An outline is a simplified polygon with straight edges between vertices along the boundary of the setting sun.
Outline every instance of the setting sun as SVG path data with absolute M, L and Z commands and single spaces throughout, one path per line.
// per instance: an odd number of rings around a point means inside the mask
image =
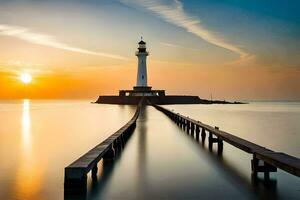
M 28 73 L 23 73 L 22 75 L 21 73 L 20 79 L 23 83 L 28 84 L 32 81 L 32 76 Z

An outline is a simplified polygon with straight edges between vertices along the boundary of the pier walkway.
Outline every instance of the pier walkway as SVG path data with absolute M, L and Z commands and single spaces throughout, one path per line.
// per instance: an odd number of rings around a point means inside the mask
M 221 154 L 223 150 L 223 141 L 224 141 L 248 153 L 253 154 L 253 158 L 251 162 L 252 171 L 255 175 L 259 172 L 264 172 L 265 178 L 269 178 L 269 172 L 276 172 L 278 167 L 283 170 L 296 176 L 300 177 L 300 159 L 281 152 L 275 152 L 271 150 L 238 137 L 224 131 L 219 130 L 219 127 L 213 127 L 185 116 L 162 107 L 157 105 L 152 105 L 157 109 L 165 114 L 174 121 L 177 125 L 181 127 L 189 133 L 193 135 L 196 134 L 196 139 L 199 140 L 199 135 L 201 131 L 201 135 L 202 141 L 205 141 L 206 134 L 209 134 L 208 140 L 209 144 L 209 148 L 212 149 L 214 143 L 217 143 L 218 153 Z M 264 161 L 261 166 L 260 161 Z
M 86 191 L 87 187 L 87 174 L 91 171 L 92 177 L 97 181 L 98 168 L 97 163 L 103 159 L 103 166 L 105 160 L 115 160 L 117 152 L 121 151 L 133 132 L 139 132 L 141 140 L 138 140 L 138 146 L 130 146 L 129 150 L 127 149 L 125 162 L 123 156 L 119 157 L 126 163 L 121 165 L 125 168 L 123 176 L 124 184 L 131 183 L 128 186 L 122 185 L 121 189 L 134 185 L 130 179 L 134 177 L 136 180 L 143 179 L 142 188 L 155 187 L 147 185 L 147 179 L 152 181 L 160 173 L 158 182 L 162 183 L 160 178 L 165 177 L 171 180 L 176 177 L 184 182 L 177 185 L 187 184 L 191 185 L 190 194 L 198 195 L 198 189 L 191 186 L 201 184 L 197 178 L 191 182 L 180 178 L 180 174 L 192 173 L 197 174 L 202 180 L 204 176 L 201 171 L 206 170 L 205 177 L 218 176 L 213 173 L 209 172 L 210 168 L 206 166 L 205 162 L 208 158 L 198 155 L 201 151 L 194 154 L 193 150 L 189 150 L 187 142 L 185 138 L 174 136 L 173 132 L 184 130 L 191 135 L 195 142 L 201 137 L 203 145 L 208 134 L 208 145 L 210 152 L 213 148 L 213 144 L 217 144 L 217 153 L 222 155 L 223 149 L 223 141 L 228 143 L 245 152 L 254 155 L 251 164 L 253 173 L 256 177 L 258 172 L 264 172 L 265 179 L 269 179 L 269 172 L 275 172 L 279 168 L 289 173 L 299 177 L 300 175 L 300 159 L 280 152 L 276 152 L 243 139 L 226 132 L 222 131 L 217 127 L 213 127 L 174 112 L 157 105 L 152 105 L 157 109 L 174 121 L 181 129 L 169 126 L 162 114 L 158 115 L 154 108 L 148 106 L 144 109 L 141 101 L 132 119 L 120 129 L 94 148 L 65 168 L 65 192 L 78 192 Z M 213 162 L 228 170 L 217 169 L 228 176 L 241 182 L 245 179 L 239 176 L 225 160 L 217 158 L 212 158 Z M 140 113 L 150 109 L 151 115 L 158 116 L 148 123 L 149 114 L 144 113 L 139 120 Z M 176 195 L 176 185 L 172 185 L 172 180 L 165 191 L 172 190 Z M 137 154 L 139 167 L 135 171 L 133 167 L 135 154 Z M 146 175 L 153 165 L 153 161 L 157 167 L 152 174 Z M 143 136 L 147 133 L 148 137 L 154 138 L 147 142 Z M 146 163 L 150 156 L 152 160 L 150 167 Z M 139 121 L 138 130 L 135 130 L 137 119 Z M 134 174 L 142 170 L 141 177 Z M 177 157 L 182 161 L 176 165 Z M 116 184 L 123 179 L 119 176 Z M 196 142 L 200 148 L 205 147 Z M 112 190 L 111 195 L 116 197 Z M 207 157 L 215 157 L 209 154 Z M 186 169 L 189 171 L 183 171 L 180 169 Z M 198 173 L 199 167 L 203 166 Z M 105 173 L 102 168 L 101 174 Z M 138 150 L 138 154 L 133 152 Z M 163 171 L 165 165 L 166 171 Z M 160 185 L 161 188 L 166 186 Z M 160 191 L 157 187 L 155 190 Z M 179 170 L 178 166 L 182 166 Z M 245 185 L 248 185 L 247 180 Z M 239 184 L 233 183 L 237 186 Z
M 123 147 L 131 135 L 134 128 L 140 112 L 142 106 L 143 98 L 138 105 L 135 113 L 131 120 L 109 137 L 98 145 L 92 149 L 75 161 L 65 168 L 65 184 L 64 182 L 65 191 L 69 191 L 71 192 L 75 190 L 78 191 L 82 190 L 85 191 L 87 186 L 87 175 L 92 169 L 92 177 L 97 175 L 98 169 L 97 164 L 102 158 L 106 159 L 110 159 L 114 158 L 115 154 Z

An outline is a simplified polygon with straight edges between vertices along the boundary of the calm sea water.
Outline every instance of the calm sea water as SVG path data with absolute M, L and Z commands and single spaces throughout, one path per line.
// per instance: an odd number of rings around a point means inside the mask
M 97 183 L 91 183 L 89 178 L 89 193 L 83 199 L 214 199 L 222 198 L 229 199 L 300 199 L 300 179 L 280 170 L 276 173 L 271 173 L 271 182 L 265 183 L 261 179 L 254 181 L 251 177 L 250 161 L 251 156 L 225 143 L 222 157 L 217 156 L 215 152 L 208 151 L 207 145 L 199 143 L 186 134 L 164 115 L 152 107 L 146 107 L 139 118 L 134 133 L 128 142 L 120 157 L 113 162 L 99 162 L 99 175 Z M 135 110 L 134 106 L 105 105 L 91 104 L 87 101 L 47 101 L 26 100 L 22 101 L 0 101 L 0 199 L 28 199 L 32 200 L 39 199 L 47 200 L 60 199 L 82 199 L 82 197 L 64 197 L 63 185 L 64 177 L 64 167 L 105 139 L 130 119 Z M 224 130 L 277 151 L 282 151 L 300 158 L 300 103 L 261 103 L 257 102 L 245 105 L 170 105 L 166 107 Z

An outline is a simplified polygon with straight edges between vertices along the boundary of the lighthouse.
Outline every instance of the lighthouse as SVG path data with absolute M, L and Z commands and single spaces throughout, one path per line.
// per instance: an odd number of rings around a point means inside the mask
M 163 90 L 152 90 L 152 87 L 148 85 L 147 78 L 147 65 L 146 61 L 147 57 L 149 54 L 146 49 L 146 43 L 141 37 L 141 41 L 138 44 L 138 49 L 135 53 L 138 59 L 137 68 L 137 77 L 136 84 L 133 88 L 133 90 L 119 90 L 119 95 L 120 97 L 129 96 L 134 97 L 149 96 L 147 97 L 154 96 L 161 97 L 165 96 L 165 91 Z M 134 98 L 132 98 L 128 101 L 134 101 Z
M 138 57 L 138 67 L 137 76 L 136 87 L 140 87 L 138 88 L 144 87 L 148 87 L 147 80 L 147 66 L 146 61 L 147 57 L 149 54 L 146 50 L 146 41 L 145 43 L 142 39 L 138 44 L 138 50 L 135 55 Z
M 146 43 L 142 38 L 138 43 L 138 49 L 135 53 L 138 59 L 137 66 L 137 76 L 136 83 L 133 87 L 133 89 L 123 89 L 119 90 L 119 96 L 109 95 L 99 96 L 97 103 L 103 103 L 129 105 L 137 105 L 142 99 L 147 100 L 142 103 L 149 104 L 193 104 L 200 103 L 201 99 L 197 96 L 193 96 L 167 95 L 165 94 L 165 90 L 159 90 L 155 89 L 153 90 L 151 86 L 148 85 L 147 74 L 147 65 L 146 61 L 149 54 L 146 48 Z

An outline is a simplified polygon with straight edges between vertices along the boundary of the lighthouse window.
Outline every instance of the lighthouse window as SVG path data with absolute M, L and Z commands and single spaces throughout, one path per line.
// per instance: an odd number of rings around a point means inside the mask
M 144 79 L 144 76 L 142 74 L 142 79 Z

